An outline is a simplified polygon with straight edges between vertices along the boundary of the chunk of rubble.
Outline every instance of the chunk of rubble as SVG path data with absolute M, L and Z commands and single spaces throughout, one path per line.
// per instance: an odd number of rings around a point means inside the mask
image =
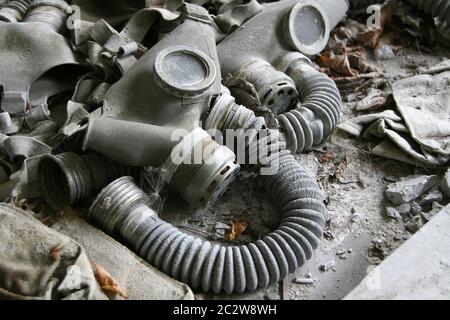
M 431 220 L 432 218 L 444 208 L 444 206 L 436 202 L 435 201 L 432 205 L 432 210 L 428 212 L 421 213 L 422 218 L 427 222 Z
M 387 45 L 383 45 L 375 50 L 374 55 L 375 53 L 375 59 L 379 61 L 382 60 L 391 60 L 395 58 L 396 56 L 391 46 Z
M 421 228 L 422 228 L 424 224 L 421 216 L 419 215 L 414 217 L 406 223 L 406 227 L 410 232 L 415 233 Z
M 320 265 L 319 270 L 323 272 L 326 272 L 331 270 L 336 271 L 336 261 L 333 259 L 328 261 L 327 262 Z
M 439 203 L 442 202 L 443 198 L 443 195 L 441 191 L 437 188 L 434 188 L 422 195 L 419 199 L 418 203 L 423 207 L 429 206 L 435 202 Z
M 386 194 L 388 198 L 393 204 L 398 205 L 410 202 L 420 197 L 424 193 L 439 184 L 439 180 L 438 176 L 434 175 L 429 176 L 423 175 L 415 175 L 409 177 L 403 178 L 399 181 L 395 183 L 389 185 L 387 189 Z
M 409 203 L 405 203 L 400 205 L 395 208 L 399 213 L 402 217 L 407 216 L 409 215 L 412 209 L 412 205 Z
M 446 172 L 442 180 L 441 185 L 441 189 L 444 194 L 447 198 L 450 198 L 450 167 Z
M 319 279 L 307 277 L 298 277 L 293 280 L 293 283 L 303 285 L 311 285 L 315 284 L 318 280 Z
M 231 230 L 231 226 L 227 224 L 219 222 L 218 221 L 215 225 L 215 229 L 218 230 Z
M 393 176 L 385 176 L 384 179 L 387 182 L 394 183 L 398 181 L 399 179 L 397 177 Z
M 386 207 L 386 213 L 389 218 L 396 220 L 401 220 L 402 218 L 402 217 L 397 209 L 392 207 Z
M 421 214 L 423 210 L 421 206 L 416 202 L 415 201 L 411 203 L 411 212 L 410 212 L 413 216 Z
M 227 232 L 231 231 L 231 226 L 228 225 L 224 223 L 218 222 L 215 225 L 214 230 L 215 228 L 215 236 L 220 239 L 221 238 L 226 237 L 224 236 L 228 233 Z

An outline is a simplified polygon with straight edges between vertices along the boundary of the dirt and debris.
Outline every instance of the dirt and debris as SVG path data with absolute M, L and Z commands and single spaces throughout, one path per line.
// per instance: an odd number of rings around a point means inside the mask
M 392 205 L 396 205 L 396 207 L 386 206 L 386 213 L 389 218 L 398 221 L 403 222 L 406 230 L 412 233 L 416 232 L 438 212 L 443 208 L 444 200 L 443 194 L 439 188 L 443 178 L 436 175 L 414 175 L 401 178 L 392 183 L 387 186 L 386 195 Z
M 427 191 L 432 188 L 438 184 L 440 180 L 437 176 L 427 176 L 424 175 L 420 176 L 412 176 L 404 178 L 397 182 L 389 185 L 387 189 L 386 194 L 389 200 L 395 205 L 400 205 L 414 200 L 418 198 Z
M 402 219 L 402 215 L 400 213 L 396 208 L 390 207 L 386 207 L 386 213 L 389 218 L 396 220 L 400 220 Z
M 441 187 L 444 197 L 441 201 L 438 193 L 433 187 L 410 202 L 393 205 L 386 196 L 386 190 L 389 185 L 412 175 L 443 176 L 442 169 L 423 168 L 399 161 L 385 159 L 371 154 L 366 141 L 354 139 L 337 129 L 326 144 L 303 156 L 299 160 L 318 174 L 318 181 L 325 195 L 329 214 L 323 241 L 314 258 L 292 276 L 288 291 L 290 299 L 338 299 L 344 297 L 367 273 L 371 265 L 378 265 L 412 235 L 413 231 L 425 223 L 449 201 L 449 194 Z M 344 75 L 321 64 L 333 55 L 329 52 L 315 60 L 336 80 L 345 102 L 344 120 L 363 114 L 394 107 L 391 85 L 399 79 L 410 77 L 436 65 L 450 57 L 450 51 L 433 43 L 433 50 L 423 50 L 430 42 L 417 37 L 417 33 L 429 33 L 428 21 L 423 20 L 422 28 L 413 29 L 413 25 L 408 24 L 409 31 L 416 30 L 416 34 L 404 36 L 405 20 L 396 10 L 394 20 L 381 35 L 377 48 L 358 49 L 365 51 L 365 62 L 376 70 L 365 73 L 350 63 L 349 52 L 335 51 L 334 56 L 341 54 L 339 68 L 344 67 Z M 309 279 L 304 275 L 310 272 L 315 273 L 323 263 L 334 259 L 336 263 L 336 272 L 319 272 L 313 277 L 318 280 L 312 285 L 296 285 L 294 279 Z M 401 216 L 394 219 L 386 218 L 386 207 L 393 207 Z M 345 31 L 357 29 L 353 20 L 349 19 L 342 27 Z M 450 169 L 442 184 L 448 185 L 450 190 Z M 349 253 L 341 254 L 347 259 L 340 259 L 338 253 L 345 252 L 345 246 L 352 248 Z M 348 41 L 343 47 L 352 51 Z M 331 37 L 330 46 L 336 45 L 336 41 Z M 383 59 L 375 57 L 382 52 Z M 420 216 L 414 220 L 406 225 L 412 218 Z M 257 293 L 247 297 L 258 297 Z M 420 15 L 415 11 L 412 17 Z M 384 59 L 387 55 L 392 59 Z M 253 224 L 260 222 L 251 220 Z
M 332 271 L 336 271 L 336 261 L 334 260 L 330 260 L 320 265 L 320 271 L 325 272 L 332 270 Z
M 406 223 L 406 225 L 405 225 L 408 230 L 413 233 L 417 232 L 424 224 L 421 216 L 415 216 Z

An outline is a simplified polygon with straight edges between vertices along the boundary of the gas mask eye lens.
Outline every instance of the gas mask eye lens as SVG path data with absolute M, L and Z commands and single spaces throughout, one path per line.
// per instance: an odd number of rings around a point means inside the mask
M 155 80 L 161 88 L 174 95 L 180 97 L 195 97 L 200 95 L 209 89 L 213 83 L 216 76 L 216 69 L 214 64 L 210 58 L 200 50 L 185 46 L 170 47 L 160 52 L 156 58 L 154 65 L 155 75 Z

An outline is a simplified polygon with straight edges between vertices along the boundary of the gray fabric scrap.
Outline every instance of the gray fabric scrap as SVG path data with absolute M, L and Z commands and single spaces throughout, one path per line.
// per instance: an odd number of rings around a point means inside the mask
M 429 70 L 429 74 L 422 74 L 401 80 L 393 84 L 393 96 L 397 106 L 397 110 L 387 110 L 382 112 L 359 116 L 337 126 L 342 130 L 357 137 L 363 137 L 370 140 L 381 139 L 382 141 L 371 150 L 374 154 L 419 166 L 441 166 L 450 161 L 450 74 L 448 70 L 450 62 L 446 61 Z
M 11 205 L 0 204 L 0 297 L 5 299 L 28 300 L 44 300 L 55 299 L 68 300 L 91 299 L 107 299 L 101 291 L 95 279 L 93 271 L 83 248 L 73 240 L 47 227 L 28 213 Z

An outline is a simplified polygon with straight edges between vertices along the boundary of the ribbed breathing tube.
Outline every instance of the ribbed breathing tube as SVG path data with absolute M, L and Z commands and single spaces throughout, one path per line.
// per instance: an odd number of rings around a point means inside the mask
M 416 6 L 427 14 L 431 16 L 436 22 L 437 30 L 441 35 L 447 39 L 450 39 L 450 0 L 407 0 Z
M 318 71 L 311 65 L 311 61 L 306 57 L 299 53 L 292 52 L 282 57 L 276 67 L 281 71 L 285 72 L 294 82 L 299 93 L 299 99 L 301 102 L 298 107 L 277 116 L 279 125 L 285 133 L 287 145 L 290 150 L 297 153 L 310 150 L 312 146 L 321 143 L 324 138 L 328 137 L 331 132 L 339 122 L 342 110 L 342 102 L 340 93 L 334 81 L 325 74 Z
M 15 22 L 22 21 L 32 1 L 33 0 L 13 0 L 7 2 L 2 6 L 0 8 L 0 21 L 11 22 Z
M 263 153 L 257 165 L 266 193 L 280 211 L 281 221 L 276 230 L 251 244 L 237 246 L 216 244 L 188 234 L 160 219 L 151 207 L 151 201 L 130 176 L 135 170 L 109 161 L 107 165 L 100 165 L 104 159 L 95 154 L 81 156 L 71 153 L 45 157 L 40 166 L 42 188 L 47 201 L 54 209 L 91 200 L 90 195 L 104 186 L 90 207 L 89 219 L 110 235 L 123 241 L 145 260 L 168 275 L 204 292 L 226 293 L 250 291 L 266 287 L 283 279 L 311 258 L 322 236 L 326 218 L 326 209 L 321 191 L 313 174 L 301 167 L 290 151 L 285 150 L 286 142 L 295 146 L 294 150 L 299 152 L 322 140 L 338 123 L 341 107 L 340 95 L 332 80 L 314 69 L 304 55 L 292 53 L 282 58 L 276 67 L 287 74 L 295 82 L 302 102 L 301 106 L 282 115 L 292 123 L 292 132 L 286 131 L 283 139 L 279 139 L 278 131 L 267 128 L 264 118 L 256 116 L 254 112 L 243 106 L 237 104 L 227 88 L 214 101 L 203 129 L 215 129 L 225 133 L 230 129 L 245 137 L 245 160 L 255 154 L 261 155 L 261 146 L 270 146 L 268 153 Z M 261 169 L 276 168 L 275 172 L 265 175 Z M 56 197 L 53 190 L 60 190 L 61 196 Z
M 224 246 L 189 235 L 157 217 L 156 213 L 147 205 L 148 198 L 130 177 L 123 177 L 115 181 L 102 190 L 90 208 L 89 218 L 107 232 L 120 238 L 131 246 L 135 252 L 154 266 L 170 276 L 203 291 L 224 292 L 228 293 L 250 291 L 266 287 L 283 279 L 312 257 L 314 249 L 318 247 L 325 223 L 325 208 L 322 194 L 313 175 L 299 165 L 289 151 L 283 150 L 270 158 L 277 162 L 278 170 L 276 174 L 261 177 L 267 193 L 281 212 L 280 226 L 270 234 L 251 244 L 238 246 Z M 267 130 L 263 119 L 255 116 L 253 112 L 234 103 L 234 99 L 226 93 L 217 102 L 208 118 L 208 127 L 222 130 L 241 128 L 245 132 L 252 129 L 259 131 Z

